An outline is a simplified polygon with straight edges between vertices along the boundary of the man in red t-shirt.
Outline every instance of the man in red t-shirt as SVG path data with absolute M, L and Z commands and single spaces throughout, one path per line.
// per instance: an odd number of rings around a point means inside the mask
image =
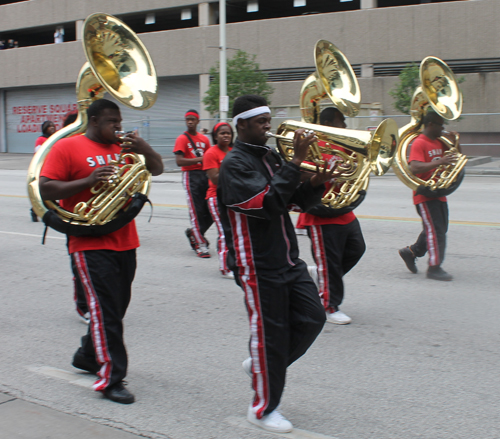
M 176 163 L 183 170 L 183 184 L 185 188 L 191 223 L 191 228 L 186 229 L 185 233 L 190 243 L 192 249 L 196 251 L 198 256 L 202 258 L 209 258 L 208 243 L 204 235 L 213 222 L 205 197 L 208 187 L 208 177 L 202 169 L 203 154 L 210 148 L 210 142 L 206 136 L 197 132 L 197 126 L 199 122 L 199 113 L 195 110 L 188 110 L 185 115 L 187 130 L 177 138 L 174 148 Z
M 131 297 L 131 287 L 136 267 L 136 248 L 140 245 L 134 220 L 115 232 L 97 237 L 84 237 L 68 236 L 68 248 L 76 281 L 85 293 L 87 304 L 90 314 L 90 322 L 87 334 L 82 339 L 81 346 L 74 355 L 73 366 L 98 375 L 98 379 L 93 386 L 96 391 L 102 391 L 106 397 L 116 402 L 128 404 L 134 402 L 135 398 L 123 385 L 127 370 L 127 355 L 123 340 L 123 329 L 122 322 Z M 116 169 L 108 163 L 117 159 L 121 151 L 115 132 L 121 130 L 121 116 L 117 104 L 105 99 L 100 99 L 91 104 L 87 110 L 88 124 L 86 135 L 62 139 L 54 145 L 48 155 L 41 172 L 40 191 L 43 200 L 59 200 L 64 209 L 73 212 L 77 203 L 91 199 L 90 189 L 99 182 L 108 180 Z M 147 169 L 155 176 L 163 172 L 162 158 L 144 140 L 134 134 L 127 134 L 126 139 L 129 149 L 145 156 Z
M 364 253 L 366 248 L 359 222 L 353 211 L 334 217 L 323 217 L 318 214 L 303 213 L 300 215 L 301 223 L 306 227 L 311 241 L 313 257 L 317 265 L 316 270 L 309 270 L 313 277 L 317 279 L 319 294 L 326 313 L 327 321 L 339 325 L 348 324 L 353 320 L 338 308 L 343 300 L 344 292 L 343 276 L 349 272 L 358 262 Z M 346 129 L 345 116 L 335 107 L 327 107 L 320 113 L 320 125 Z M 330 188 L 331 184 L 327 184 L 326 194 Z M 314 207 L 310 210 L 314 213 Z
M 453 277 L 440 267 L 445 257 L 446 235 L 448 227 L 448 207 L 446 197 L 430 198 L 413 192 L 413 201 L 419 214 L 422 218 L 423 230 L 414 244 L 399 250 L 400 255 L 411 272 L 417 274 L 416 257 L 422 257 L 429 251 L 429 266 L 427 272 L 427 277 L 434 280 L 451 281 Z M 439 139 L 443 130 L 443 118 L 433 111 L 429 111 L 423 119 L 424 129 L 412 144 L 408 161 L 412 173 L 423 180 L 428 180 L 438 166 L 451 164 L 455 158 L 449 155 L 444 155 L 446 147 Z

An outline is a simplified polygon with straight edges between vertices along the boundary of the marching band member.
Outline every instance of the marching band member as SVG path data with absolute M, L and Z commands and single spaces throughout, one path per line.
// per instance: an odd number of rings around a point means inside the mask
M 203 156 L 203 170 L 206 172 L 209 179 L 209 189 L 208 187 L 206 198 L 210 211 L 213 220 L 216 225 L 218 233 L 218 240 L 217 247 L 219 259 L 219 268 L 222 276 L 230 279 L 234 279 L 234 275 L 227 265 L 227 257 L 228 251 L 225 239 L 224 232 L 220 219 L 219 209 L 217 202 L 217 186 L 220 166 L 228 151 L 232 149 L 234 133 L 232 128 L 227 122 L 220 122 L 213 128 L 212 137 L 214 144 Z
M 307 266 L 299 257 L 296 235 L 288 213 L 288 206 L 293 203 L 304 209 L 318 203 L 324 190 L 323 183 L 331 178 L 331 172 L 316 173 L 302 184 L 299 166 L 306 156 L 310 145 L 314 140 L 314 132 L 304 135 L 304 130 L 297 130 L 293 141 L 295 153 L 293 159 L 286 164 L 272 148 L 266 145 L 271 119 L 270 111 L 264 98 L 254 95 L 244 95 L 235 101 L 232 114 L 238 137 L 232 151 L 227 154 L 221 166 L 218 183 L 218 197 L 221 219 L 229 250 L 228 263 L 235 275 L 236 283 L 243 289 L 250 323 L 250 358 L 243 362 L 244 369 L 251 377 L 255 394 L 248 410 L 247 420 L 263 429 L 275 432 L 289 432 L 294 427 L 277 410 L 283 392 L 287 367 L 304 354 L 320 332 L 324 324 L 325 317 L 315 284 L 307 272 Z
M 185 119 L 187 130 L 177 138 L 174 148 L 174 152 L 176 160 L 176 165 L 181 166 L 183 177 L 183 185 L 185 189 L 188 205 L 191 224 L 191 228 L 186 229 L 185 233 L 189 241 L 192 248 L 200 258 L 210 258 L 210 254 L 208 250 L 208 242 L 204 236 L 205 232 L 209 229 L 213 222 L 205 197 L 208 189 L 208 179 L 206 174 L 202 169 L 203 156 L 210 149 L 210 142 L 206 136 L 197 132 L 197 126 L 199 123 L 199 113 L 195 110 L 188 110 L 185 115 Z
M 400 255 L 409 270 L 413 273 L 417 273 L 416 258 L 422 257 L 429 251 L 429 258 L 427 274 L 427 278 L 442 281 L 450 281 L 454 278 L 440 267 L 445 257 L 446 238 L 449 218 L 447 201 L 446 197 L 430 198 L 413 192 L 413 201 L 418 213 L 422 220 L 423 230 L 414 244 L 399 250 Z M 413 141 L 408 161 L 411 172 L 423 180 L 429 179 L 438 166 L 452 164 L 454 157 L 450 155 L 444 155 L 445 146 L 439 139 L 443 133 L 443 127 L 444 119 L 430 109 L 423 119 L 424 131 Z M 451 140 L 456 140 L 451 132 Z
M 35 142 L 34 151 L 36 153 L 40 147 L 51 135 L 55 133 L 56 130 L 55 125 L 51 120 L 47 120 L 43 122 L 41 127 L 42 135 L 37 138 Z M 30 212 L 32 222 L 38 222 L 38 217 L 31 207 Z
M 68 236 L 68 248 L 75 278 L 85 293 L 90 316 L 90 322 L 87 334 L 81 338 L 81 346 L 74 355 L 73 366 L 98 375 L 94 390 L 103 392 L 104 396 L 113 401 L 126 404 L 133 403 L 136 398 L 122 385 L 127 371 L 127 355 L 123 340 L 123 321 L 131 296 L 131 287 L 136 268 L 136 249 L 139 243 L 135 222 L 133 221 L 116 231 L 102 236 Z M 72 211 L 78 202 L 87 201 L 91 198 L 90 188 L 99 182 L 106 181 L 116 170 L 108 164 L 116 158 L 122 149 L 115 134 L 121 127 L 122 120 L 118 106 L 110 100 L 100 99 L 91 104 L 87 110 L 88 124 L 86 134 L 62 139 L 55 144 L 49 153 L 41 172 L 40 183 L 40 194 L 44 200 L 60 200 L 63 209 Z M 126 135 L 127 148 L 145 157 L 147 169 L 155 176 L 163 172 L 162 158 L 143 139 L 132 133 Z
M 312 254 L 317 266 L 315 272 L 311 273 L 317 281 L 320 297 L 326 312 L 327 322 L 342 325 L 351 323 L 352 319 L 339 309 L 344 297 L 344 289 L 343 276 L 349 272 L 359 261 L 364 253 L 366 248 L 360 224 L 353 211 L 348 212 L 335 217 L 325 217 L 321 215 L 321 210 L 313 208 L 307 212 L 300 214 L 301 223 L 306 226 L 312 247 Z M 320 125 L 346 129 L 345 116 L 337 108 L 329 107 L 323 110 L 320 115 Z M 327 183 L 327 191 L 331 185 Z

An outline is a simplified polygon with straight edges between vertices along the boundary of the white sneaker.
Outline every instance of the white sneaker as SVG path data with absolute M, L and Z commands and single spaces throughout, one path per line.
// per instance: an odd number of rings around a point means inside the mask
M 276 409 L 269 414 L 264 416 L 260 419 L 257 418 L 252 409 L 251 405 L 248 410 L 247 421 L 265 430 L 277 433 L 287 433 L 293 431 L 293 424 L 289 421 Z
M 316 285 L 319 289 L 319 283 L 317 270 L 317 266 L 308 266 L 307 269 L 309 274 Z
M 208 248 L 206 244 L 200 244 L 196 250 L 197 254 L 198 257 L 203 258 L 210 258 L 210 254 Z
M 229 272 L 225 273 L 221 271 L 221 273 L 222 277 L 228 279 L 233 279 L 234 281 L 234 273 L 231 271 L 227 271 Z
M 338 311 L 332 313 L 328 313 L 326 314 L 327 322 L 333 323 L 334 324 L 343 325 L 348 324 L 352 322 L 352 319 L 344 313 L 342 311 L 338 310 Z
M 90 324 L 90 312 L 87 312 L 83 315 L 78 315 L 82 322 L 88 325 Z
M 253 378 L 252 367 L 252 359 L 253 358 L 249 357 L 242 362 L 242 366 L 246 374 L 251 378 Z

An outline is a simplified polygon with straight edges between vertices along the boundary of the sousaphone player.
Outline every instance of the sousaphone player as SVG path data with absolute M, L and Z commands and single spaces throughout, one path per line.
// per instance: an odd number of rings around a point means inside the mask
M 84 47 L 92 54 L 87 58 L 91 66 L 83 65 L 77 84 L 79 111 L 77 122 L 61 130 L 61 136 L 48 140 L 34 158 L 28 176 L 30 199 L 46 224 L 68 234 L 68 246 L 73 272 L 79 287 L 84 291 L 90 315 L 90 324 L 73 359 L 73 366 L 97 375 L 94 390 L 103 392 L 104 396 L 113 401 L 125 404 L 134 403 L 135 397 L 123 385 L 128 363 L 123 337 L 123 321 L 131 296 L 131 287 L 136 268 L 136 248 L 140 245 L 133 216 L 141 208 L 133 209 L 135 200 L 127 197 L 133 189 L 142 190 L 141 195 L 146 199 L 150 176 L 163 173 L 162 159 L 145 140 L 133 133 L 122 133 L 120 109 L 114 102 L 101 98 L 103 86 L 119 101 L 133 108 L 149 108 L 156 99 L 156 73 L 144 46 L 126 25 L 114 17 L 104 14 L 91 14 L 84 23 Z M 101 217 L 99 204 L 106 205 L 105 214 Z M 72 133 L 84 131 L 86 135 L 66 137 Z M 110 82 L 100 78 L 101 72 Z M 58 219 L 58 211 L 65 219 Z M 122 209 L 121 201 L 127 202 Z
M 413 201 L 422 220 L 423 230 L 414 244 L 399 250 L 400 255 L 409 270 L 413 273 L 417 273 L 416 259 L 429 253 L 427 278 L 442 281 L 451 281 L 453 277 L 441 268 L 445 256 L 446 236 L 448 228 L 448 206 L 446 197 L 459 187 L 464 177 L 464 167 L 468 158 L 460 152 L 459 137 L 457 133 L 444 133 L 443 128 L 444 120 L 456 120 L 461 115 L 463 99 L 454 74 L 445 62 L 435 57 L 426 57 L 420 64 L 420 77 L 421 85 L 416 90 L 412 99 L 410 123 L 400 129 L 400 141 L 393 167 L 399 178 L 413 190 Z M 406 150 L 412 145 L 408 159 Z

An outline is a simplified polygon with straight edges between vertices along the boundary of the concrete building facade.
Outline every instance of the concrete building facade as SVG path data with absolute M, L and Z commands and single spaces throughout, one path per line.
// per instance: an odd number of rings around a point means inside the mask
M 353 66 L 360 83 L 364 115 L 371 116 L 348 122 L 351 128 L 361 128 L 377 124 L 384 115 L 399 115 L 388 92 L 397 83 L 397 75 L 406 64 L 420 61 L 429 54 L 442 58 L 465 80 L 461 86 L 465 98 L 464 117 L 449 126 L 462 132 L 462 142 L 468 144 L 500 143 L 500 104 L 500 29 L 496 24 L 500 11 L 499 0 L 465 0 L 422 3 L 418 1 L 363 0 L 351 3 L 351 9 L 281 17 L 253 19 L 248 7 L 260 1 L 229 1 L 236 21 L 227 23 L 227 46 L 254 54 L 262 70 L 268 73 L 274 92 L 271 99 L 274 115 L 283 118 L 298 116 L 299 91 L 304 77 L 314 71 L 313 46 L 318 39 L 329 40 L 342 50 Z M 138 128 L 162 154 L 171 150 L 175 138 L 184 128 L 182 116 L 189 107 L 200 110 L 207 128 L 212 124 L 200 101 L 209 85 L 208 71 L 217 62 L 219 41 L 218 2 L 193 3 L 188 0 L 119 0 L 72 2 L 65 0 L 33 0 L 0 5 L 0 39 L 6 40 L 11 35 L 19 36 L 19 48 L 0 51 L 0 152 L 32 152 L 37 128 L 47 115 L 59 122 L 64 113 L 75 105 L 74 85 L 79 71 L 85 60 L 79 34 L 83 20 L 91 13 L 102 11 L 121 18 L 135 30 L 150 52 L 159 76 L 159 95 L 157 105 L 147 112 L 123 111 L 127 126 Z M 63 44 L 36 44 L 62 24 L 68 37 Z M 177 26 L 175 18 L 183 28 L 145 31 L 148 17 L 167 27 Z M 474 155 L 496 155 L 497 146 L 476 146 L 472 147 Z M 290 7 L 296 0 L 273 0 L 272 5 Z M 410 119 L 402 116 L 395 119 L 401 127 Z M 349 2 L 331 1 L 346 9 Z M 191 16 L 190 20 L 181 20 L 182 14 Z M 268 15 L 276 14 L 279 8 L 274 8 Z M 24 35 L 27 42 L 25 46 L 20 38 Z M 466 116 L 471 113 L 488 115 Z

